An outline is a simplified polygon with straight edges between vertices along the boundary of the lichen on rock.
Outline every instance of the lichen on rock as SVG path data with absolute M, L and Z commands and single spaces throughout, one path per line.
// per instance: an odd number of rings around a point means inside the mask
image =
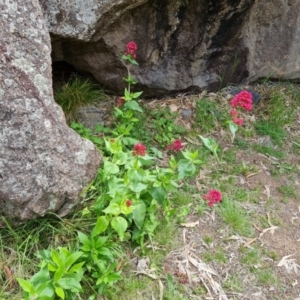
M 1 15 L 0 24 L 0 34 L 1 38 L 0 51 L 0 183 L 0 215 L 5 217 L 16 223 L 53 212 L 61 216 L 69 214 L 78 202 L 80 193 L 93 179 L 98 169 L 101 159 L 100 153 L 91 142 L 83 139 L 67 126 L 61 108 L 54 102 L 52 88 L 50 46 L 50 39 L 38 1 L 6 0 L 0 4 Z

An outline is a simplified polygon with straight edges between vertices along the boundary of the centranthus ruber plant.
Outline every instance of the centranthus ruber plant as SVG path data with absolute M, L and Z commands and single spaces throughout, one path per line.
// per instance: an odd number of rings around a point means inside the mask
M 235 136 L 238 129 L 238 126 L 242 126 L 244 124 L 244 120 L 243 119 L 239 117 L 241 109 L 243 109 L 247 111 L 251 111 L 253 102 L 252 99 L 252 94 L 249 92 L 244 90 L 239 93 L 232 99 L 230 103 L 231 105 L 230 116 L 231 114 L 231 120 L 227 122 L 229 126 L 229 129 L 232 135 L 232 142 L 234 142 Z
M 134 126 L 134 123 L 138 122 L 138 120 L 135 116 L 135 112 L 139 112 L 142 113 L 143 111 L 138 102 L 139 97 L 141 96 L 143 92 L 131 92 L 131 86 L 137 83 L 134 78 L 131 74 L 131 68 L 138 65 L 137 61 L 135 60 L 137 56 L 136 52 L 138 48 L 135 42 L 132 41 L 127 44 L 126 51 L 121 56 L 121 60 L 123 64 L 127 70 L 127 76 L 122 79 L 127 83 L 127 87 L 125 88 L 123 96 L 118 97 L 115 108 L 115 115 L 119 122 L 118 122 L 116 130 L 112 133 L 116 136 L 122 135 L 127 137 L 123 142 L 128 145 L 134 143 L 133 139 L 129 137 Z
M 138 48 L 134 42 L 128 42 L 126 51 L 121 57 L 124 65 L 127 69 L 129 75 L 123 79 L 128 83 L 123 96 L 118 98 L 115 109 L 115 114 L 119 122 L 118 129 L 114 132 L 115 138 L 105 138 L 105 148 L 107 155 L 104 159 L 101 179 L 108 187 L 108 192 L 101 195 L 95 205 L 95 209 L 106 230 L 112 229 L 116 231 L 121 241 L 130 238 L 142 246 L 146 236 L 151 237 L 158 224 L 157 215 L 157 208 L 161 207 L 166 218 L 170 216 L 171 204 L 168 198 L 169 193 L 175 191 L 178 187 L 178 181 L 193 175 L 196 171 L 195 165 L 203 163 L 198 158 L 198 151 L 191 152 L 187 149 L 183 151 L 183 144 L 180 139 L 175 139 L 166 149 L 173 152 L 181 152 L 182 158 L 178 161 L 171 155 L 168 166 L 160 168 L 158 158 L 150 156 L 147 147 L 140 141 L 136 141 L 130 137 L 130 132 L 135 129 L 134 125 L 137 120 L 135 111 L 143 112 L 137 101 L 142 92 L 131 92 L 131 85 L 137 84 L 130 72 L 132 66 L 138 65 L 136 61 L 137 56 L 136 52 Z M 105 209 L 101 206 L 104 202 L 109 204 Z M 98 211 L 97 207 L 102 207 Z
M 210 190 L 208 193 L 203 195 L 202 198 L 207 201 L 208 206 L 211 207 L 215 204 L 216 204 L 220 203 L 222 199 L 222 195 L 220 191 L 216 190 Z

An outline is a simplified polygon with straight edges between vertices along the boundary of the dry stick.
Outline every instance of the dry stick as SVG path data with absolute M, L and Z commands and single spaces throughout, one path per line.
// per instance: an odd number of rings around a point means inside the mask
M 6 275 L 7 275 L 10 288 L 12 288 L 13 284 L 13 279 L 11 270 L 7 267 L 9 266 L 4 266 L 4 268 Z

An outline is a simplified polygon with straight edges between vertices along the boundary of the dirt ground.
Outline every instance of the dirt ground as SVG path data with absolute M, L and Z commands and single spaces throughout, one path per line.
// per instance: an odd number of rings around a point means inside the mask
M 164 266 L 165 272 L 171 274 L 177 283 L 184 286 L 187 299 L 252 299 L 262 300 L 285 299 L 300 300 L 300 155 L 291 150 L 293 141 L 299 137 L 299 131 L 298 116 L 295 121 L 286 129 L 289 135 L 283 148 L 286 156 L 282 159 L 259 153 L 252 149 L 238 149 L 235 153 L 236 164 L 249 166 L 250 171 L 246 174 L 226 174 L 226 166 L 224 166 L 224 178 L 234 176 L 234 186 L 243 189 L 253 196 L 251 201 L 244 201 L 240 204 L 251 215 L 252 237 L 246 237 L 233 233 L 220 218 L 214 209 L 206 211 L 202 217 L 192 210 L 180 232 L 177 238 L 178 247 L 167 256 Z M 159 100 L 150 101 L 149 106 L 155 108 L 156 105 L 167 106 L 173 111 L 179 112 L 178 124 L 182 124 L 188 131 L 193 127 L 195 104 L 194 99 L 203 97 L 203 95 L 192 97 L 184 95 L 180 95 L 175 98 L 170 97 L 163 102 Z M 199 193 L 212 187 L 213 173 L 223 167 L 215 164 L 204 167 L 194 183 L 198 187 Z M 224 152 L 230 151 L 232 144 L 225 139 L 223 129 L 213 133 L 213 137 L 219 141 Z M 268 136 L 256 136 L 250 138 L 250 143 L 258 143 L 275 148 Z M 225 89 L 222 96 L 224 103 L 231 97 Z M 216 259 L 218 252 L 223 252 L 224 259 Z M 249 116 L 249 122 L 255 122 L 255 113 Z M 251 259 L 251 253 L 258 253 L 258 259 Z M 244 260 L 245 253 L 250 253 L 249 262 Z M 206 96 L 213 98 L 218 96 L 213 93 Z M 288 192 L 280 192 L 280 188 L 285 191 L 284 186 Z M 207 243 L 207 236 L 212 241 Z M 210 253 L 214 255 L 208 259 Z M 256 87 L 256 91 L 262 91 Z

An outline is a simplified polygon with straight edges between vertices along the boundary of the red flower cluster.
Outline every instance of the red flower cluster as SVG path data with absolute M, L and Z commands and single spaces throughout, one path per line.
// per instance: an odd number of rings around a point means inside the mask
M 140 143 L 138 143 L 134 146 L 132 154 L 134 156 L 145 156 L 146 154 L 146 146 Z
M 208 206 L 212 207 L 214 204 L 219 203 L 220 203 L 222 199 L 222 195 L 220 191 L 216 190 L 213 190 L 209 191 L 206 195 L 205 193 L 202 197 L 203 199 L 208 201 Z
M 118 107 L 124 106 L 123 105 L 125 101 L 123 97 L 118 97 L 116 104 L 117 108 Z
M 244 122 L 243 119 L 239 118 L 232 118 L 233 123 L 234 123 L 241 126 L 241 124 L 242 126 Z
M 131 41 L 131 43 L 130 41 L 127 45 L 127 51 L 123 54 L 127 56 L 127 55 L 131 55 L 135 60 L 136 58 L 136 53 L 135 53 L 137 49 L 137 47 L 136 43 Z
M 243 108 L 249 111 L 252 110 L 252 95 L 250 92 L 246 91 L 242 91 L 236 95 L 231 101 L 232 110 L 231 108 L 230 113 L 230 114 L 232 117 L 232 122 L 236 124 L 241 126 L 244 122 L 243 119 L 239 118 L 238 119 L 239 113 L 239 112 L 233 108 L 239 107 Z
M 179 151 L 183 148 L 183 144 L 182 143 L 179 139 L 175 139 L 177 140 L 174 140 L 171 144 L 167 146 L 167 150 L 178 152 Z
M 239 107 L 243 108 L 249 111 L 252 110 L 252 95 L 250 92 L 246 91 L 242 91 L 236 95 L 231 101 L 231 104 L 232 108 Z
M 127 199 L 125 203 L 127 207 L 133 206 L 132 205 L 132 201 L 129 199 Z

